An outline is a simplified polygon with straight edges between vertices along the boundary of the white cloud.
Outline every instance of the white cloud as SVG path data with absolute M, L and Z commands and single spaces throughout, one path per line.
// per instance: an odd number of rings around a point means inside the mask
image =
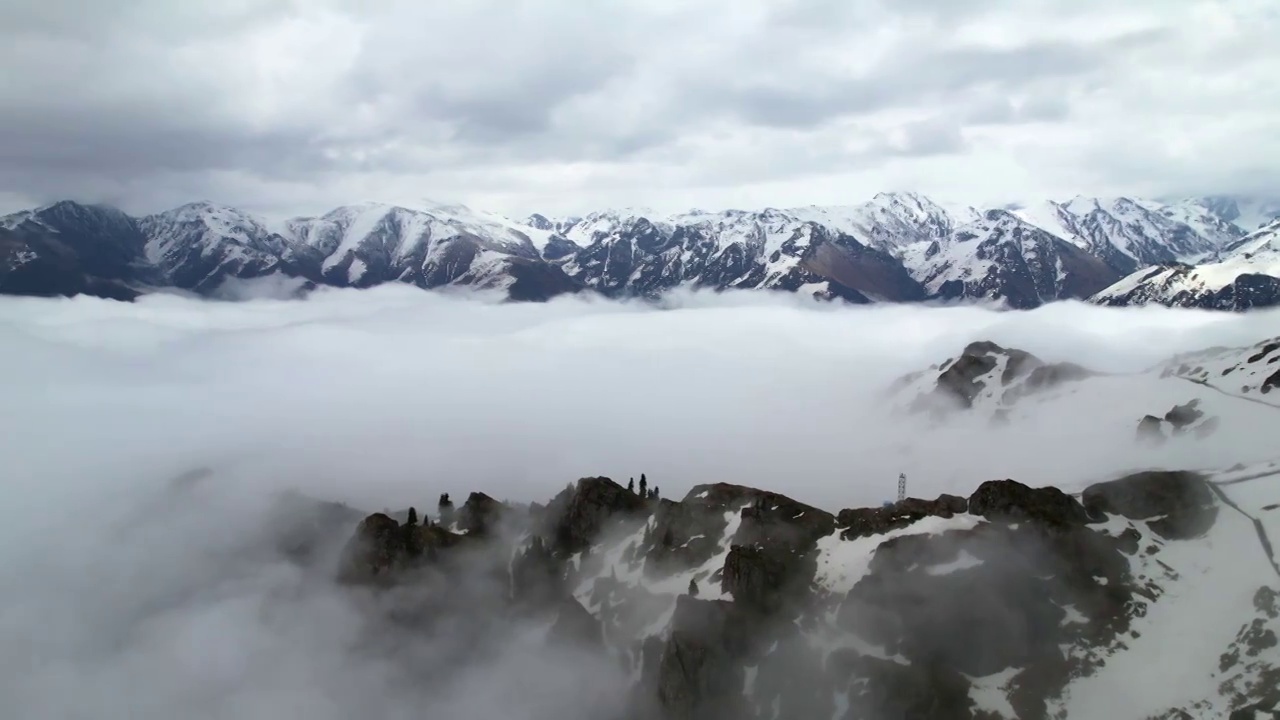
M 290 487 L 364 508 L 431 507 L 441 491 L 460 499 L 473 489 L 518 500 L 544 500 L 576 477 L 603 474 L 623 479 L 643 472 L 669 496 L 681 496 L 694 483 L 725 481 L 767 487 L 831 509 L 877 503 L 894 493 L 897 472 L 908 472 L 914 494 L 968 493 L 982 480 L 1001 477 L 1076 485 L 1123 469 L 1158 464 L 1224 465 L 1267 457 L 1275 443 L 1263 424 L 1192 447 L 1141 448 L 1131 442 L 1136 408 L 1165 411 L 1171 397 L 1082 397 L 1026 426 L 1000 430 L 969 423 L 935 431 L 887 413 L 878 396 L 890 379 L 948 357 L 972 340 L 985 339 L 1112 372 L 1136 372 L 1178 351 L 1254 343 L 1275 330 L 1276 313 L 1219 314 L 1159 309 L 1115 310 L 1060 303 L 1022 314 L 975 308 L 840 307 L 771 296 L 679 295 L 668 310 L 566 297 L 546 304 L 510 305 L 385 286 L 371 291 L 321 291 L 304 303 L 266 299 L 217 304 L 155 294 L 130 305 L 92 299 L 6 299 L 0 303 L 0 453 L 6 464 L 0 531 L 0 690 L 15 717 L 174 717 L 268 717 L 304 702 L 309 717 L 409 717 L 430 701 L 449 703 L 459 717 L 564 717 L 565 707 L 526 706 L 506 695 L 485 699 L 461 688 L 499 687 L 538 668 L 541 686 L 608 689 L 617 677 L 580 657 L 548 658 L 521 645 L 447 675 L 453 693 L 404 681 L 406 674 L 444 672 L 428 650 L 454 652 L 467 643 L 446 633 L 420 652 L 390 644 L 389 655 L 351 650 L 365 620 L 350 599 L 327 590 L 324 581 L 261 554 L 271 493 Z M 201 465 L 216 473 L 180 500 L 165 491 L 167 479 Z

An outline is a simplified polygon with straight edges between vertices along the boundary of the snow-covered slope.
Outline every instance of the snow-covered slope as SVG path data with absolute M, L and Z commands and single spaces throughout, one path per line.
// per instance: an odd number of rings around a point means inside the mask
M 0 218 L 0 294 L 45 295 L 71 295 L 83 293 L 118 299 L 132 299 L 142 291 L 163 283 L 165 278 L 148 262 L 145 252 L 147 240 L 136 220 L 115 208 L 101 205 L 85 205 L 65 201 Z
M 904 263 L 930 295 L 947 299 L 962 298 L 980 298 L 1003 301 L 1015 308 L 1027 308 L 1058 299 L 1087 296 L 1115 281 L 1117 275 L 1100 260 L 1069 242 L 1027 222 L 1005 210 L 990 210 L 979 220 L 958 228 L 945 239 L 912 245 L 903 252 Z
M 1216 250 L 1221 250 L 1258 227 L 1258 225 L 1238 225 L 1225 218 L 1203 202 L 1191 198 L 1172 203 L 1163 203 L 1147 200 L 1138 200 L 1139 204 L 1175 222 L 1180 223 L 1190 228 Z M 1187 260 L 1194 260 L 1196 256 L 1190 256 Z
M 1272 404 L 1280 405 L 1280 335 L 1245 348 L 1213 348 L 1172 358 L 1158 368 L 1161 376 L 1185 379 L 1231 395 L 1258 398 L 1270 395 Z
M 618 668 L 629 690 L 616 693 L 616 716 L 647 718 L 934 718 L 964 720 L 1150 720 L 1220 720 L 1280 712 L 1280 569 L 1273 544 L 1280 525 L 1280 463 L 1271 456 L 1243 457 L 1234 439 L 1277 423 L 1280 407 L 1222 393 L 1163 371 L 1189 360 L 1183 355 L 1137 375 L 1103 375 L 986 343 L 973 343 L 962 356 L 898 385 L 893 394 L 941 387 L 964 395 L 967 413 L 1004 412 L 1014 429 L 1063 435 L 1132 433 L 1139 413 L 1190 397 L 1218 420 L 1216 431 L 1188 436 L 1198 463 L 1183 470 L 1145 470 L 1036 489 L 1011 480 L 974 480 L 968 497 L 909 498 L 882 506 L 824 510 L 771 491 L 720 482 L 694 486 L 678 501 L 638 493 L 607 478 L 583 478 L 546 503 L 523 509 L 476 493 L 441 526 L 400 524 L 384 515 L 369 516 L 347 546 L 342 576 L 356 583 L 414 582 L 415 562 L 443 569 L 458 550 L 492 542 L 509 585 L 499 590 L 520 616 L 540 624 L 550 647 L 576 647 L 597 662 Z M 1213 372 L 1258 373 L 1280 347 L 1275 340 L 1247 348 L 1212 349 Z
M 294 241 L 315 249 L 323 256 L 322 273 L 333 283 L 362 287 L 395 280 L 431 287 L 450 284 L 467 273 L 480 270 L 470 267 L 473 260 L 482 250 L 536 262 L 540 257 L 534 238 L 545 248 L 550 233 L 471 211 L 465 207 L 435 205 L 428 211 L 378 203 L 365 203 L 336 209 L 318 218 L 295 218 L 285 222 L 285 235 Z
M 1185 209 L 1122 197 L 1116 198 L 1093 198 L 1077 197 L 1062 205 L 1073 217 L 1075 229 L 1087 250 L 1106 261 L 1119 273 L 1126 274 L 1137 268 L 1160 263 L 1183 262 L 1196 262 L 1212 256 L 1232 236 L 1226 228 L 1216 229 L 1211 236 L 1201 235 L 1194 227 L 1183 222 L 1181 218 L 1191 218 L 1192 214 Z M 1201 218 L 1200 224 L 1212 224 Z
M 1106 374 L 1068 362 L 1047 362 L 1023 350 L 1002 347 L 990 342 L 974 342 L 957 355 L 929 368 L 903 376 L 890 388 L 888 398 L 896 412 L 907 414 L 927 413 L 935 423 L 945 424 L 960 418 L 972 418 L 1020 427 L 1023 431 L 1062 435 L 1063 418 L 1089 417 L 1094 429 L 1104 425 L 1119 436 L 1174 438 L 1179 442 L 1200 443 L 1220 432 L 1227 437 L 1248 435 L 1280 421 L 1280 338 L 1271 338 L 1247 347 L 1212 348 L 1171 358 L 1139 374 Z M 1104 405 L 1109 411 L 1103 415 L 1095 410 Z
M 898 192 L 894 193 L 879 193 L 866 203 L 849 206 L 814 206 L 785 210 L 786 214 L 798 220 L 812 222 L 848 235 L 873 248 L 893 254 L 900 254 L 905 247 L 911 244 L 945 238 L 958 226 L 978 219 L 981 213 L 971 208 L 961 208 L 950 211 L 926 197 L 915 193 Z
M 1236 195 L 1218 195 L 1191 199 L 1186 201 L 1206 208 L 1223 220 L 1232 224 L 1239 228 L 1245 233 L 1250 233 L 1280 218 L 1280 198 Z
M 458 205 L 423 202 L 408 207 L 373 202 L 342 206 L 317 217 L 293 218 L 276 228 L 234 208 L 199 202 L 135 220 L 115 210 L 65 203 L 0 218 L 0 267 L 9 277 L 0 290 L 25 294 L 91 292 L 131 296 L 151 288 L 167 286 L 215 295 L 229 281 L 285 277 L 305 289 L 319 284 L 366 287 L 386 282 L 407 282 L 426 288 L 461 285 L 502 289 L 514 299 L 536 300 L 588 288 L 612 296 L 655 296 L 676 288 L 779 290 L 859 302 L 941 299 L 1001 300 L 1013 307 L 1030 307 L 1055 299 L 1084 297 L 1151 263 L 1227 261 L 1243 248 L 1242 230 L 1227 218 L 1245 218 L 1239 206 L 1224 200 L 1077 199 L 1009 207 L 1010 211 L 943 205 L 916 193 L 894 191 L 854 204 L 663 214 L 637 207 L 555 219 L 535 213 L 521 222 Z M 98 251 L 90 238 L 142 232 L 144 249 L 108 279 L 78 271 L 79 254 Z M 70 221 L 56 228 L 47 221 L 53 207 L 64 216 L 96 217 L 100 229 Z M 137 227 L 121 234 L 119 217 Z M 1255 305 L 1262 302 L 1259 292 L 1249 291 Z
M 1097 293 L 1091 300 L 1104 305 L 1135 305 L 1153 303 L 1173 306 L 1239 310 L 1280 304 L 1280 219 L 1235 242 L 1227 255 L 1218 261 L 1195 266 L 1185 265 L 1159 266 L 1140 270 Z
M 250 279 L 278 273 L 314 277 L 314 265 L 321 257 L 304 246 L 296 246 L 280 235 L 269 230 L 262 221 L 237 209 L 201 201 L 142 218 L 138 224 L 147 238 L 146 253 L 148 260 L 161 270 L 173 287 L 211 293 L 229 278 Z
M 584 249 L 562 266 L 571 276 L 604 293 L 654 295 L 681 286 L 716 289 L 766 289 L 805 292 L 824 297 L 838 297 L 857 302 L 877 300 L 899 301 L 923 299 L 923 292 L 891 254 L 870 247 L 845 231 L 854 227 L 853 212 L 842 208 L 811 208 L 803 213 L 772 209 L 756 212 L 730 210 L 718 213 L 694 211 L 674 216 L 658 216 L 635 210 L 591 214 L 566 226 L 564 237 Z M 834 227 L 808 218 L 839 219 Z

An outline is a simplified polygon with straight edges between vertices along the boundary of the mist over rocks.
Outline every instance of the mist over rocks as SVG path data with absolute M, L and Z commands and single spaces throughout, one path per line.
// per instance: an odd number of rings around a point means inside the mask
M 1274 537 L 1274 412 L 1263 393 L 1276 317 L 1056 305 L 1021 314 L 973 308 L 838 307 L 779 297 L 680 294 L 656 306 L 566 298 L 524 306 L 381 287 L 365 291 L 317 291 L 306 300 L 211 303 L 151 294 L 129 305 L 89 299 L 0 299 L 0 453 L 6 463 L 0 530 L 0 691 L 15 717 L 275 717 L 303 710 L 319 720 L 440 714 L 463 718 L 659 718 L 743 709 L 745 717 L 1040 717 L 1147 719 L 1173 709 L 1212 719 L 1269 700 L 1259 689 L 1277 664 L 1265 637 L 1278 629 L 1253 597 L 1278 585 L 1262 538 Z M 1049 364 L 1074 363 L 1094 374 L 1016 398 L 1003 425 L 990 424 L 983 399 L 938 421 L 897 410 L 884 394 L 894 379 L 978 342 L 1023 350 Z M 1167 514 L 1130 519 L 1128 505 L 1079 525 L 968 510 L 983 481 L 1011 479 L 1034 492 L 1052 486 L 1083 504 L 1084 489 L 1144 470 L 1195 470 L 1209 485 L 1211 504 L 1192 493 Z M 1191 402 L 1220 423 L 1213 435 L 1146 446 L 1133 442 L 1135 421 Z M 935 620 L 916 627 L 911 602 L 928 608 L 946 593 L 963 593 Z M 625 486 L 643 473 L 661 495 L 641 498 Z M 908 500 L 894 503 L 898 474 L 908 476 Z M 1009 626 L 991 631 L 1012 599 Z M 884 612 L 886 631 L 862 627 Z M 992 605 L 965 610 L 971 597 Z
M 1053 487 L 1031 488 L 1011 480 L 985 482 L 966 498 L 910 499 L 882 509 L 914 508 L 890 525 L 851 536 L 836 529 L 871 509 L 847 508 L 836 517 L 776 493 L 723 483 L 696 487 L 682 501 L 629 502 L 617 491 L 644 499 L 606 477 L 583 478 L 548 503 L 508 517 L 507 533 L 476 540 L 498 557 L 511 557 L 509 586 L 490 585 L 496 597 L 478 602 L 479 612 L 519 616 L 549 626 L 545 642 L 554 647 L 574 647 L 618 668 L 631 686 L 607 712 L 582 717 L 655 719 L 796 717 L 1059 718 L 1071 683 L 1105 671 L 1107 656 L 1124 650 L 1134 624 L 1160 605 L 1176 576 L 1160 558 L 1164 542 L 1190 542 L 1212 530 L 1220 509 L 1206 477 L 1193 473 L 1147 472 L 1090 486 L 1080 500 Z M 838 557 L 868 537 L 865 574 L 844 591 L 825 583 L 817 571 L 819 556 Z M 709 562 L 704 553 L 671 554 L 675 537 L 691 540 L 711 531 L 721 552 Z M 978 679 L 1003 677 L 997 691 L 1014 714 L 993 711 Z M 386 539 L 397 531 L 382 514 L 372 514 L 355 534 L 358 539 L 376 525 Z M 1231 694 L 1231 703 L 1274 703 L 1264 691 L 1243 689 Z M 393 584 L 433 583 L 432 577 L 401 566 Z M 900 534 L 926 519 L 956 520 L 949 529 Z M 704 598 L 693 590 L 701 576 L 705 588 L 718 574 L 720 593 Z M 717 530 L 702 519 L 727 507 L 736 508 Z M 591 527 L 576 535 L 562 530 L 579 517 L 593 517 Z M 529 593 L 529 567 L 540 568 L 540 592 Z M 1196 532 L 1169 532 L 1194 517 Z M 689 589 L 669 579 L 691 577 Z M 442 591 L 454 582 L 435 579 Z M 1252 672 L 1272 672 L 1264 663 Z

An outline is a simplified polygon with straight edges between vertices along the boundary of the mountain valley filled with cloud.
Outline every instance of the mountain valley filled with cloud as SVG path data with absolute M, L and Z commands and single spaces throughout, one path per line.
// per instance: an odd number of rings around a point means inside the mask
M 0 476 L 0 719 L 19 720 L 1273 720 L 1280 717 L 1280 344 L 1280 10 L 1274 0 L 613 0 L 609 1 L 214 0 L 5 0 L 0 10 Z
M 8 298 L 0 306 L 6 471 L 0 688 L 16 717 L 265 717 L 304 708 L 311 717 L 411 717 L 427 709 L 460 718 L 813 717 L 861 718 L 1226 717 L 1227 711 L 1275 701 L 1271 603 L 1279 581 L 1269 545 L 1280 488 L 1274 435 L 1280 418 L 1280 347 L 1275 310 L 1238 313 L 1060 303 L 1019 314 L 972 307 L 842 306 L 780 294 L 682 293 L 659 306 L 573 296 L 528 305 L 387 286 L 314 292 L 309 299 L 219 303 L 157 294 L 128 303 L 92 298 Z M 917 617 L 900 604 L 920 593 L 946 605 Z M 895 504 L 899 474 L 916 500 Z

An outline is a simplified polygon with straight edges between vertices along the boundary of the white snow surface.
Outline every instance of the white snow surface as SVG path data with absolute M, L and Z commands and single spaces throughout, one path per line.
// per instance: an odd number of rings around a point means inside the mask
M 1243 274 L 1260 274 L 1280 278 L 1280 221 L 1275 221 L 1237 241 L 1233 250 L 1221 260 L 1190 267 L 1146 268 L 1139 270 L 1096 294 L 1094 300 L 1122 297 L 1136 290 L 1142 289 L 1146 300 L 1170 300 L 1182 294 L 1196 296 L 1219 291 L 1232 284 Z
M 1280 370 L 1280 336 L 1242 347 L 1219 347 L 1175 356 L 1140 372 L 1100 373 L 1036 389 L 1028 388 L 1029 367 L 1004 379 L 1008 355 L 995 355 L 995 368 L 976 378 L 982 385 L 968 410 L 946 404 L 935 421 L 943 432 L 961 417 L 1009 421 L 1003 431 L 1013 434 L 1009 441 L 1016 443 L 1018 437 L 1056 437 L 1066 447 L 1088 447 L 1103 436 L 1135 437 L 1137 422 L 1146 415 L 1162 417 L 1174 407 L 1195 401 L 1205 420 L 1212 418 L 1216 428 L 1206 438 L 1192 432 L 1176 436 L 1162 449 L 1162 463 L 1185 468 L 1219 468 L 1267 461 L 1277 454 L 1274 448 L 1249 442 L 1261 427 L 1280 426 L 1280 388 L 1266 390 L 1264 381 Z M 913 403 L 934 391 L 951 360 L 906 377 L 891 395 L 897 413 L 911 414 Z M 1065 478 L 1053 481 L 1064 489 L 1075 490 L 1105 478 Z M 1063 423 L 1063 418 L 1092 418 L 1089 423 Z M 1097 407 L 1108 407 L 1105 413 L 1096 412 Z
M 206 256 L 219 252 L 234 258 L 244 259 L 254 252 L 269 252 L 266 239 L 272 234 L 264 222 L 257 217 L 228 206 L 207 202 L 196 202 L 143 218 L 141 223 L 148 237 L 146 252 L 148 260 L 163 267 L 170 258 L 194 245 Z
M 1220 720 L 1229 714 L 1228 702 L 1218 694 L 1223 674 L 1219 669 L 1219 654 L 1226 651 L 1242 628 L 1254 616 L 1253 597 L 1261 585 L 1277 585 L 1276 572 L 1260 544 L 1251 519 L 1228 506 L 1220 507 L 1218 518 L 1206 537 L 1188 541 L 1163 541 L 1137 522 L 1133 526 L 1144 534 L 1140 545 L 1157 544 L 1161 548 L 1154 560 L 1134 556 L 1134 573 L 1158 577 L 1163 593 L 1144 616 L 1133 620 L 1133 632 L 1124 640 L 1124 647 L 1109 655 L 1101 672 L 1073 681 L 1064 693 L 1066 718 L 1148 718 L 1177 707 L 1190 707 L 1196 720 Z M 1270 482 L 1265 496 L 1280 501 L 1280 485 Z M 1229 496 L 1240 491 L 1228 486 Z
M 1063 205 L 1051 200 L 1043 201 L 1020 207 L 1012 211 L 1015 216 L 1030 224 L 1045 230 L 1082 248 L 1088 247 L 1088 241 L 1082 238 L 1076 229 L 1077 218 Z
M 204 201 L 140 219 L 148 238 L 146 258 L 167 271 L 195 256 L 217 258 L 219 267 L 233 270 L 252 266 L 252 275 L 267 274 L 294 253 L 320 251 L 322 270 L 329 274 L 358 255 L 379 268 L 390 262 L 390 279 L 414 277 L 420 259 L 436 257 L 447 241 L 463 236 L 487 249 L 530 258 L 545 258 L 574 275 L 580 268 L 560 243 L 585 247 L 619 240 L 642 222 L 651 223 L 658 242 L 669 241 L 679 228 L 688 231 L 681 246 L 665 249 L 660 263 L 667 285 L 697 284 L 696 276 L 671 277 L 707 258 L 718 258 L 734 246 L 741 247 L 754 268 L 764 267 L 762 287 L 791 286 L 813 226 L 902 259 L 909 272 L 933 290 L 947 280 L 980 277 L 990 270 L 989 264 L 959 257 L 965 248 L 950 241 L 959 229 L 981 222 L 986 212 L 971 206 L 941 203 L 914 192 L 883 192 L 863 202 L 764 209 L 659 213 L 647 208 L 623 208 L 552 220 L 545 231 L 530 224 L 544 219 L 517 221 L 496 213 L 427 200 L 401 205 L 367 202 L 338 207 L 318 217 L 298 217 L 274 225 L 236 209 Z M 1153 278 L 1131 277 L 1104 293 L 1114 295 L 1147 279 L 1154 297 L 1223 286 L 1241 272 L 1280 273 L 1273 253 L 1240 255 L 1242 234 L 1280 210 L 1280 202 L 1244 199 L 1229 208 L 1207 198 L 1160 201 L 1147 199 L 1077 197 L 1064 202 L 1045 201 L 1010 207 L 1019 220 L 1103 258 L 1128 255 L 1141 266 L 1174 261 L 1203 266 L 1193 274 L 1180 269 Z M 0 217 L 0 229 L 11 230 L 28 220 L 40 221 L 41 208 Z M 950 249 L 930 263 L 922 256 L 934 241 Z M 1216 214 L 1237 207 L 1241 215 L 1232 224 Z M 736 287 L 742 278 L 715 278 L 718 286 Z M 560 251 L 548 257 L 548 246 L 555 240 Z

